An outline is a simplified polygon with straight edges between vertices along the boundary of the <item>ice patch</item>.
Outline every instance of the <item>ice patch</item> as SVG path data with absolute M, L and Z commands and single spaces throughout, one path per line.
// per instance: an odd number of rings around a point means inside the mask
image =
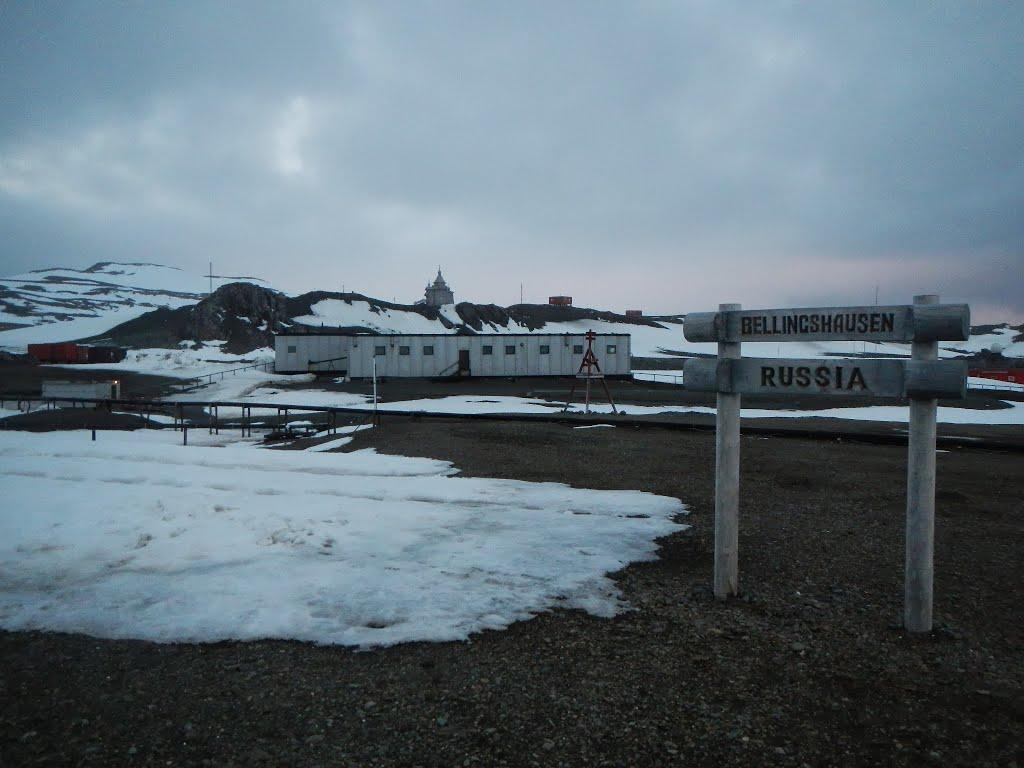
M 344 453 L 257 450 L 241 441 L 218 448 L 179 445 L 174 432 L 104 433 L 96 443 L 79 432 L 0 434 L 0 626 L 12 630 L 43 629 L 170 642 L 279 637 L 360 646 L 461 639 L 485 628 L 496 629 L 554 606 L 583 609 L 607 617 L 624 607 L 616 587 L 606 574 L 631 562 L 655 557 L 655 539 L 686 527 L 672 521 L 685 507 L 676 499 L 632 491 L 588 491 L 559 484 L 458 477 L 450 463 L 432 459 L 386 456 L 367 450 Z

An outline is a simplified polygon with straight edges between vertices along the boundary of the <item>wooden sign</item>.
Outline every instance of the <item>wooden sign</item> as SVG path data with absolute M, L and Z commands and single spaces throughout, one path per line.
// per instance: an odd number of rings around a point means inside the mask
M 684 317 L 684 337 L 691 342 L 751 342 L 830 341 L 855 340 L 906 343 L 914 341 L 967 340 L 970 333 L 970 317 L 968 305 L 963 304 L 938 305 L 858 306 L 853 307 L 777 309 L 690 313 Z
M 716 392 L 714 593 L 720 600 L 738 593 L 740 416 L 742 394 L 810 394 L 909 398 L 907 488 L 904 583 L 904 626 L 911 632 L 929 632 L 932 627 L 937 398 L 964 398 L 967 368 L 962 361 L 938 361 L 938 340 L 965 340 L 970 336 L 968 305 L 942 305 L 935 295 L 916 296 L 913 306 L 880 306 L 800 309 L 743 310 L 739 304 L 721 304 L 718 312 L 690 313 L 684 318 L 684 336 L 692 342 L 717 342 L 719 356 L 714 360 L 694 359 L 685 364 L 685 386 L 692 390 Z M 779 342 L 824 340 L 861 340 L 883 342 L 911 342 L 911 360 L 867 359 L 744 359 L 741 354 L 741 341 Z
M 772 395 L 831 395 L 894 398 L 916 397 L 939 398 L 963 398 L 966 394 L 967 363 L 960 361 L 923 361 L 875 359 L 781 359 L 740 358 L 736 359 L 690 359 L 684 366 L 685 385 L 689 390 L 745 394 Z

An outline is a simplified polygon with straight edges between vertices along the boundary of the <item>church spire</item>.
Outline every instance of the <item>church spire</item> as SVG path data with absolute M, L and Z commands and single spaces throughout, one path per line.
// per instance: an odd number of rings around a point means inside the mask
M 441 306 L 454 303 L 454 294 L 444 279 L 439 264 L 436 278 L 432 284 L 428 284 L 425 293 L 425 304 L 432 306 Z

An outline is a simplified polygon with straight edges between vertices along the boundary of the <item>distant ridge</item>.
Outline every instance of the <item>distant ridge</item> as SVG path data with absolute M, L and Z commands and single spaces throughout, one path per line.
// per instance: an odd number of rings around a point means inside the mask
M 21 353 L 29 343 L 68 341 L 107 342 L 135 348 L 173 348 L 210 342 L 221 345 L 225 352 L 246 353 L 272 345 L 275 334 L 291 330 L 360 333 L 582 333 L 591 328 L 599 332 L 631 334 L 633 356 L 662 359 L 714 355 L 714 345 L 688 343 L 682 335 L 682 315 L 634 317 L 594 308 L 554 306 L 543 304 L 517 304 L 506 307 L 465 302 L 438 307 L 391 302 L 352 292 L 311 291 L 294 297 L 277 290 L 255 277 L 214 276 L 214 292 L 209 294 L 209 277 L 150 262 L 100 262 L 85 269 L 51 268 L 0 279 L 0 349 Z M 1007 359 L 1024 357 L 1024 325 L 995 324 L 974 327 L 969 341 L 941 344 L 944 356 L 971 356 L 984 366 L 1006 365 Z M 906 356 L 907 350 L 897 345 L 875 345 L 854 349 L 849 342 L 806 344 L 800 349 L 786 349 L 793 356 Z M 744 354 L 774 356 L 778 348 L 753 344 L 745 346 Z

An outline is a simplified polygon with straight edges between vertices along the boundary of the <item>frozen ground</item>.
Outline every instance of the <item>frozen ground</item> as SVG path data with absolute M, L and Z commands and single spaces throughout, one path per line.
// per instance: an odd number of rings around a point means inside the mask
M 385 411 L 490 414 L 518 413 L 529 414 L 547 414 L 560 412 L 564 403 L 536 399 L 506 396 L 450 396 L 446 397 L 381 403 L 380 408 Z M 908 406 L 865 406 L 861 407 L 827 408 L 816 410 L 794 410 L 742 408 L 741 418 L 807 418 L 811 417 L 883 422 L 906 422 L 908 418 Z M 937 410 L 939 423 L 989 425 L 1024 425 L 1024 403 L 1004 401 L 1008 408 L 993 410 L 941 407 Z M 715 414 L 714 407 L 681 405 L 641 406 L 627 403 L 618 405 L 619 412 L 626 415 L 644 416 L 675 413 Z M 591 403 L 590 412 L 597 414 L 612 414 L 611 406 L 598 400 Z M 570 408 L 571 412 L 583 412 L 583 405 L 577 399 Z
M 162 641 L 286 638 L 366 646 L 421 640 L 455 640 L 485 628 L 499 628 L 555 606 L 583 609 L 605 617 L 624 607 L 607 573 L 655 556 L 654 539 L 682 528 L 671 519 L 685 509 L 678 500 L 640 492 L 576 490 L 561 484 L 458 477 L 448 461 L 379 455 L 370 450 L 341 453 L 257 450 L 248 442 L 221 438 L 223 447 L 179 446 L 174 432 L 104 432 L 94 444 L 85 432 L 0 433 L 0 620 L 5 629 L 43 629 Z
M 213 390 L 204 389 L 196 393 L 182 395 L 174 398 L 183 402 L 222 398 L 271 404 L 356 408 L 369 410 L 373 407 L 367 395 L 314 389 L 295 389 L 267 386 L 267 374 L 253 371 L 253 379 L 228 380 Z M 496 395 L 453 395 L 442 397 L 382 402 L 378 405 L 382 410 L 396 412 L 424 412 L 462 414 L 550 414 L 560 412 L 565 403 L 537 398 Z M 741 417 L 749 419 L 774 418 L 806 418 L 811 417 L 880 422 L 907 422 L 909 409 L 905 406 L 874 406 L 826 408 L 812 410 L 743 408 Z M 940 406 L 938 416 L 939 423 L 986 425 L 1024 425 L 1024 403 L 1004 401 L 1006 408 L 988 410 Z M 715 414 L 714 407 L 687 405 L 641 405 L 618 403 L 619 413 L 637 416 L 648 416 L 677 413 L 684 414 Z M 611 407 L 597 396 L 591 404 L 590 411 L 597 414 L 611 414 Z M 241 415 L 241 410 L 221 407 L 219 416 L 227 418 Z M 573 412 L 583 412 L 583 406 L 578 395 L 569 410 Z M 296 377 L 273 377 L 285 385 L 295 382 Z M 228 392 L 223 395 L 216 393 L 221 387 Z
M 274 350 L 268 347 L 254 350 L 241 355 L 220 351 L 224 341 L 207 341 L 195 349 L 189 343 L 183 342 L 178 349 L 150 348 L 129 350 L 124 360 L 118 363 L 102 364 L 103 370 L 115 370 L 187 379 L 259 363 L 272 363 L 274 359 Z M 64 366 L 56 365 L 51 367 L 65 367 L 81 369 L 81 366 Z
M 969 389 L 982 389 L 997 390 L 1019 392 L 1024 392 L 1024 383 L 1003 381 L 996 379 L 977 377 L 968 377 L 967 385 Z

